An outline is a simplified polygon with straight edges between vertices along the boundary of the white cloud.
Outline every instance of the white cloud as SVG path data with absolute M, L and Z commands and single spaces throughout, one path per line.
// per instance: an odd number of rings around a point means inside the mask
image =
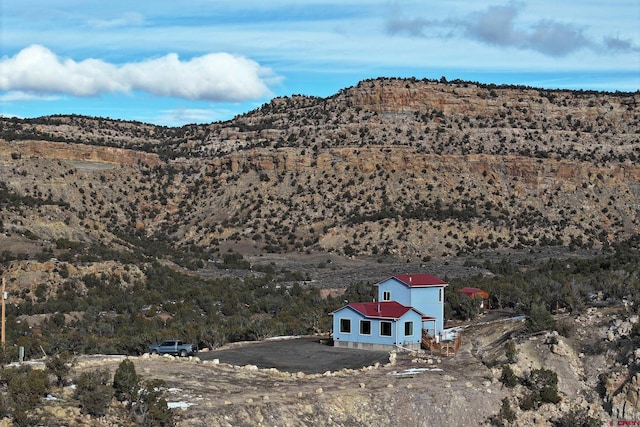
M 196 100 L 200 99 L 237 101 L 256 98 L 268 94 L 268 88 L 263 78 L 270 74 L 268 70 L 262 68 L 258 63 L 241 57 L 237 57 L 224 53 L 203 55 L 186 62 L 180 61 L 177 54 L 170 54 L 160 58 L 138 63 L 128 64 L 122 67 L 121 72 L 124 81 L 129 82 L 134 88 L 154 94 Z
M 3 58 L 0 62 L 0 91 L 19 91 L 31 94 L 65 94 L 83 97 L 99 96 L 104 93 L 142 91 L 155 95 L 182 98 L 193 100 L 238 101 L 258 98 L 269 94 L 268 84 L 278 80 L 271 70 L 249 59 L 224 53 L 210 54 L 183 61 L 174 53 L 158 58 L 140 62 L 132 62 L 119 66 L 96 59 L 88 59 L 78 62 L 71 59 L 61 59 L 47 48 L 40 45 L 31 45 L 10 58 Z
M 38 94 L 69 94 L 77 96 L 92 96 L 102 92 L 127 91 L 127 86 L 120 83 L 112 77 L 116 71 L 116 66 L 96 60 L 90 59 L 80 62 L 76 62 L 72 60 L 61 60 L 49 50 L 42 46 L 33 45 L 24 49 L 11 58 L 3 58 L 0 64 L 0 90 L 20 91 Z
M 36 101 L 55 101 L 61 99 L 61 96 L 49 95 L 40 95 L 18 91 L 11 91 L 0 95 L 0 102 L 13 102 Z
M 202 123 L 213 122 L 221 118 L 212 110 L 204 109 L 182 108 L 177 108 L 179 109 L 167 110 L 162 111 L 160 116 L 151 119 L 153 123 L 170 126 L 181 125 L 187 123 Z

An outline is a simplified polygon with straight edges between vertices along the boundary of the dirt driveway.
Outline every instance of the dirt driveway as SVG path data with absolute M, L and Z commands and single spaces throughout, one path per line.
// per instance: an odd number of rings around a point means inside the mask
M 389 352 L 338 348 L 321 343 L 318 337 L 300 337 L 291 339 L 263 341 L 230 348 L 199 353 L 198 357 L 202 360 L 218 359 L 223 363 L 242 366 L 247 365 L 255 365 L 260 368 L 274 368 L 286 372 L 323 373 L 327 371 L 336 371 L 344 368 L 355 369 L 373 365 L 377 362 L 384 364 L 389 361 Z

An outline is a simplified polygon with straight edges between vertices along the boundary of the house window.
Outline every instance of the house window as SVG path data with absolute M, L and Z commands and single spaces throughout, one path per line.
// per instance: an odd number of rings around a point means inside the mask
M 349 319 L 340 319 L 340 332 L 343 333 L 351 333 L 351 320 Z
M 389 291 L 384 291 L 382 300 L 385 301 L 391 301 L 391 292 Z
M 383 321 L 384 322 L 380 322 L 380 335 L 383 336 L 392 336 L 392 323 Z
M 413 322 L 405 322 L 404 325 L 404 335 L 407 336 L 413 336 Z
M 439 302 L 442 302 L 442 295 L 443 289 L 441 288 L 439 288 L 439 293 L 438 295 L 439 299 L 438 297 Z
M 363 335 L 371 335 L 371 321 L 367 320 L 361 320 L 360 323 L 360 334 Z

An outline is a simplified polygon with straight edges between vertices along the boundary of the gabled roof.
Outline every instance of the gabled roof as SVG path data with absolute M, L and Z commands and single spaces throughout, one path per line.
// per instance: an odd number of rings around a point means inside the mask
M 423 314 L 411 307 L 405 306 L 395 301 L 386 301 L 384 302 L 351 303 L 329 314 L 332 314 L 347 307 L 352 309 L 365 317 L 372 318 L 399 319 L 407 313 L 412 310 L 423 316 Z
M 433 275 L 424 273 L 418 274 L 404 274 L 396 275 L 392 277 L 401 282 L 409 287 L 428 287 L 435 286 L 439 287 L 443 286 L 447 286 L 447 283 L 437 277 Z

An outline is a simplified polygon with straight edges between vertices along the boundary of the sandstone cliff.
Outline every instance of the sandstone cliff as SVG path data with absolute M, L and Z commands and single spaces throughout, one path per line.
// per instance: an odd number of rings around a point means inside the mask
M 328 251 L 351 255 L 395 254 L 410 260 L 496 248 L 515 248 L 550 245 L 599 248 L 637 233 L 640 228 L 640 191 L 638 94 L 558 91 L 456 82 L 379 79 L 366 81 L 326 99 L 297 96 L 278 99 L 229 122 L 170 129 L 141 124 L 71 116 L 62 116 L 30 120 L 4 119 L 0 155 L 3 182 L 18 195 L 51 200 L 58 206 L 39 204 L 41 212 L 5 213 L 5 230 L 12 232 L 33 232 L 47 239 L 73 236 L 74 240 L 96 241 L 135 231 L 149 236 L 166 235 L 179 246 L 195 245 L 212 250 L 231 248 L 244 253 L 303 251 Z

